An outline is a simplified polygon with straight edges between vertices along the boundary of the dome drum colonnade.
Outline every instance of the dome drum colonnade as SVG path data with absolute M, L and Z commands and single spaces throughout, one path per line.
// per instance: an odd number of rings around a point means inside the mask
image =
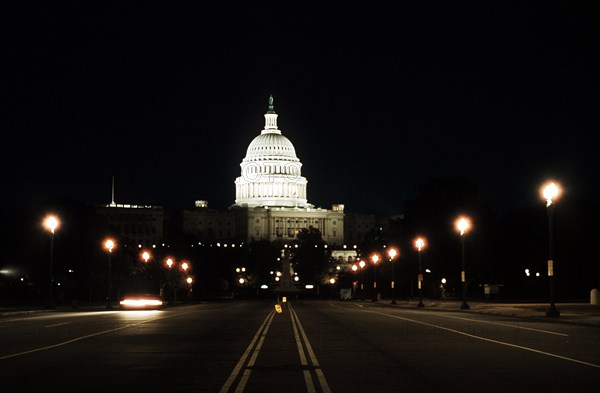
M 301 163 L 296 154 L 294 147 L 288 138 L 283 135 L 277 126 L 277 115 L 274 110 L 272 95 L 269 99 L 269 109 L 265 115 L 265 127 L 258 136 L 254 138 L 248 147 L 246 155 L 241 164 L 241 175 L 235 180 L 236 190 L 235 205 L 248 207 L 267 206 L 308 208 L 313 207 L 307 200 L 307 179 L 301 175 Z

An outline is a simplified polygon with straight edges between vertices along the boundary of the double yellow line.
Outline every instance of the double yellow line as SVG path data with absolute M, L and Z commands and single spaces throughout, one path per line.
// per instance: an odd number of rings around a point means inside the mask
M 331 393 L 323 372 L 320 366 L 305 332 L 296 313 L 292 308 L 291 303 L 287 303 L 290 315 L 297 347 L 299 354 L 305 382 L 308 393 L 317 393 L 313 378 L 312 370 L 316 376 L 318 382 L 323 393 Z M 228 393 L 231 388 L 243 369 L 243 373 L 234 391 L 236 393 L 243 393 L 250 376 L 251 370 L 255 363 L 275 314 L 273 309 L 267 316 L 261 325 L 247 348 L 222 387 L 219 393 Z M 250 359 L 245 367 L 246 360 L 250 355 Z
M 323 372 L 315 355 L 311 345 L 296 313 L 289 303 L 289 308 L 293 326 L 295 338 L 299 353 L 304 375 L 304 378 L 308 393 L 314 393 L 316 392 L 306 355 L 303 346 L 303 342 L 312 366 L 311 369 L 315 372 L 323 393 L 330 393 L 331 391 L 328 385 Z
M 267 316 L 261 325 L 244 353 L 234 368 L 232 372 L 221 389 L 219 393 L 227 393 L 233 384 L 240 372 L 247 358 L 254 348 L 251 359 L 248 363 L 240 381 L 235 389 L 235 393 L 242 393 L 250 376 L 251 368 L 254 364 L 261 348 L 275 313 L 273 309 Z

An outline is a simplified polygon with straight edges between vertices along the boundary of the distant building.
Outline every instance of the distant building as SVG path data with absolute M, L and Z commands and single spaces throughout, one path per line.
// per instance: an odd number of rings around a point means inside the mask
M 124 204 L 117 204 L 113 202 L 110 204 L 96 207 L 96 213 L 105 220 L 106 224 L 119 236 L 119 242 L 133 246 L 139 245 L 146 246 L 151 246 L 163 242 L 163 234 L 164 212 L 162 207 L 158 206 L 148 206 Z
M 233 211 L 219 211 L 208 208 L 208 201 L 204 200 L 199 200 L 195 202 L 195 209 L 191 210 L 184 210 L 182 213 L 182 225 L 184 233 L 191 235 L 200 241 L 207 242 L 211 242 L 237 239 L 236 224 L 236 217 Z
M 333 205 L 331 210 L 315 206 L 309 203 L 307 197 L 307 179 L 301 175 L 301 163 L 290 140 L 281 133 L 277 126 L 277 115 L 274 110 L 273 99 L 270 96 L 268 111 L 265 115 L 265 126 L 261 133 L 252 140 L 248 147 L 246 156 L 241 163 L 241 175 L 235 180 L 236 194 L 235 202 L 226 213 L 209 210 L 207 204 L 200 204 L 193 210 L 188 210 L 183 213 L 184 231 L 188 234 L 207 239 L 214 235 L 216 238 L 233 236 L 239 241 L 248 242 L 262 240 L 287 242 L 295 239 L 302 229 L 312 227 L 319 230 L 324 241 L 330 244 L 342 244 L 344 240 L 344 204 Z
M 372 214 L 346 213 L 344 204 L 333 204 L 331 209 L 316 207 L 307 201 L 307 179 L 301 175 L 302 164 L 296 154 L 293 144 L 278 128 L 272 97 L 270 97 L 263 131 L 250 142 L 245 156 L 240 164 L 241 172 L 235 181 L 235 202 L 226 210 L 220 211 L 209 208 L 207 200 L 196 200 L 193 209 L 186 209 L 168 218 L 167 232 L 171 233 L 173 228 L 179 228 L 186 234 L 202 242 L 232 241 L 249 243 L 253 241 L 290 242 L 304 229 L 312 227 L 319 230 L 324 241 L 335 248 L 362 243 L 378 231 L 386 230 L 389 225 L 389 218 L 379 218 Z M 113 200 L 110 204 L 97 207 L 97 212 L 120 237 L 122 241 L 132 245 L 150 246 L 163 241 L 165 216 L 162 207 L 120 204 L 114 203 L 114 188 L 113 184 Z
M 344 222 L 345 230 L 345 242 L 350 245 L 362 243 L 370 237 L 378 229 L 378 220 L 376 216 L 372 214 L 346 213 Z
M 356 249 L 337 249 L 331 251 L 330 256 L 331 260 L 338 266 L 344 269 L 347 269 L 349 265 L 353 264 L 358 258 L 358 253 Z

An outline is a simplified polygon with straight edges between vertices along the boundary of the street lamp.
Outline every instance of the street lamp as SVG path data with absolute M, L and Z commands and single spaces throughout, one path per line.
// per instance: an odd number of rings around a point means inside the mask
M 160 296 L 166 298 L 170 304 L 173 301 L 169 294 L 167 294 L 167 290 L 173 288 L 173 266 L 176 264 L 173 258 L 169 256 L 164 259 L 164 263 L 167 269 L 164 273 L 164 279 L 160 287 Z
M 377 264 L 380 258 L 378 254 L 374 254 L 370 257 L 373 263 L 374 269 L 374 283 L 373 281 L 374 296 L 372 300 L 373 302 L 377 302 L 378 301 L 377 290 Z
M 422 299 L 422 286 L 423 276 L 422 272 L 421 253 L 422 250 L 425 246 L 425 240 L 422 238 L 417 238 L 415 241 L 415 246 L 417 247 L 418 253 L 418 272 L 419 270 L 418 277 L 419 300 L 418 307 L 424 307 L 424 305 Z
M 192 277 L 190 276 L 188 276 L 185 281 L 186 281 L 187 285 L 187 298 L 190 299 L 192 294 L 192 289 L 193 291 L 192 285 L 194 281 Z
M 48 301 L 47 308 L 55 308 L 54 302 L 53 289 L 53 285 L 54 277 L 53 273 L 54 235 L 56 230 L 60 225 L 60 221 L 56 216 L 52 215 L 48 215 L 44 220 L 43 225 L 50 233 L 50 247 L 49 270 L 48 295 L 47 303 Z
M 116 246 L 116 242 L 112 239 L 109 238 L 104 241 L 104 247 L 108 252 L 108 289 L 106 309 L 112 309 L 111 301 L 112 281 L 112 276 L 111 271 L 112 267 L 112 251 Z
M 460 309 L 471 309 L 467 302 L 467 287 L 465 267 L 465 253 L 464 236 L 466 232 L 470 230 L 471 226 L 470 219 L 464 216 L 460 216 L 456 222 L 456 228 L 459 232 L 461 237 L 462 255 L 462 264 L 461 279 L 463 287 L 463 292 L 462 296 L 463 298 L 463 302 Z
M 546 203 L 548 219 L 548 233 L 549 243 L 548 266 L 548 274 L 550 286 L 550 307 L 546 312 L 546 316 L 556 318 L 560 316 L 560 312 L 555 305 L 555 286 L 553 264 L 554 260 L 553 239 L 553 227 L 555 203 L 553 203 L 560 193 L 560 190 L 557 184 L 553 182 L 548 182 L 543 188 L 542 193 Z
M 145 264 L 147 265 L 149 261 L 152 256 L 149 251 L 145 250 L 140 255 Z M 149 285 L 148 270 L 147 266 L 144 266 L 145 284 L 145 291 L 149 291 L 148 288 Z
M 184 261 L 181 265 L 181 269 L 185 272 L 189 269 L 189 265 L 188 263 Z
M 396 256 L 398 254 L 396 249 L 392 248 L 391 247 L 388 251 L 388 255 L 390 259 L 392 270 L 392 278 L 391 283 L 392 299 L 391 304 L 397 304 L 395 298 L 395 284 L 394 265 L 393 260 Z
M 355 280 L 357 277 L 357 272 L 359 268 L 358 265 L 354 264 L 352 264 L 351 269 L 353 273 L 352 288 L 352 296 L 355 297 L 356 295 L 356 286 L 357 280 Z
M 147 251 L 143 251 L 141 254 L 141 258 L 143 259 L 145 263 L 149 263 L 148 262 L 151 257 L 151 256 L 150 252 Z
M 359 264 L 361 271 L 361 291 L 362 299 L 364 302 L 364 268 L 366 265 L 366 263 L 362 260 L 360 260 Z

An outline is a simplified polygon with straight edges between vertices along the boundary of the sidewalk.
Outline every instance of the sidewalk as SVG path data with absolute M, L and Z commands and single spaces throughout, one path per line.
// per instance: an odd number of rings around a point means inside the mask
M 555 305 L 560 313 L 560 317 L 556 318 L 551 318 L 544 316 L 549 307 L 549 303 L 492 302 L 480 301 L 467 301 L 470 308 L 467 310 L 461 310 L 462 300 L 437 300 L 423 299 L 424 307 L 417 307 L 419 302 L 418 299 L 409 301 L 403 300 L 400 301 L 396 300 L 396 304 L 392 306 L 390 299 L 383 299 L 379 303 L 387 306 L 404 308 L 449 311 L 453 311 L 465 313 L 475 313 L 499 315 L 503 315 L 509 317 L 559 323 L 569 323 L 596 327 L 600 327 L 600 305 L 594 305 L 587 303 L 556 303 Z

